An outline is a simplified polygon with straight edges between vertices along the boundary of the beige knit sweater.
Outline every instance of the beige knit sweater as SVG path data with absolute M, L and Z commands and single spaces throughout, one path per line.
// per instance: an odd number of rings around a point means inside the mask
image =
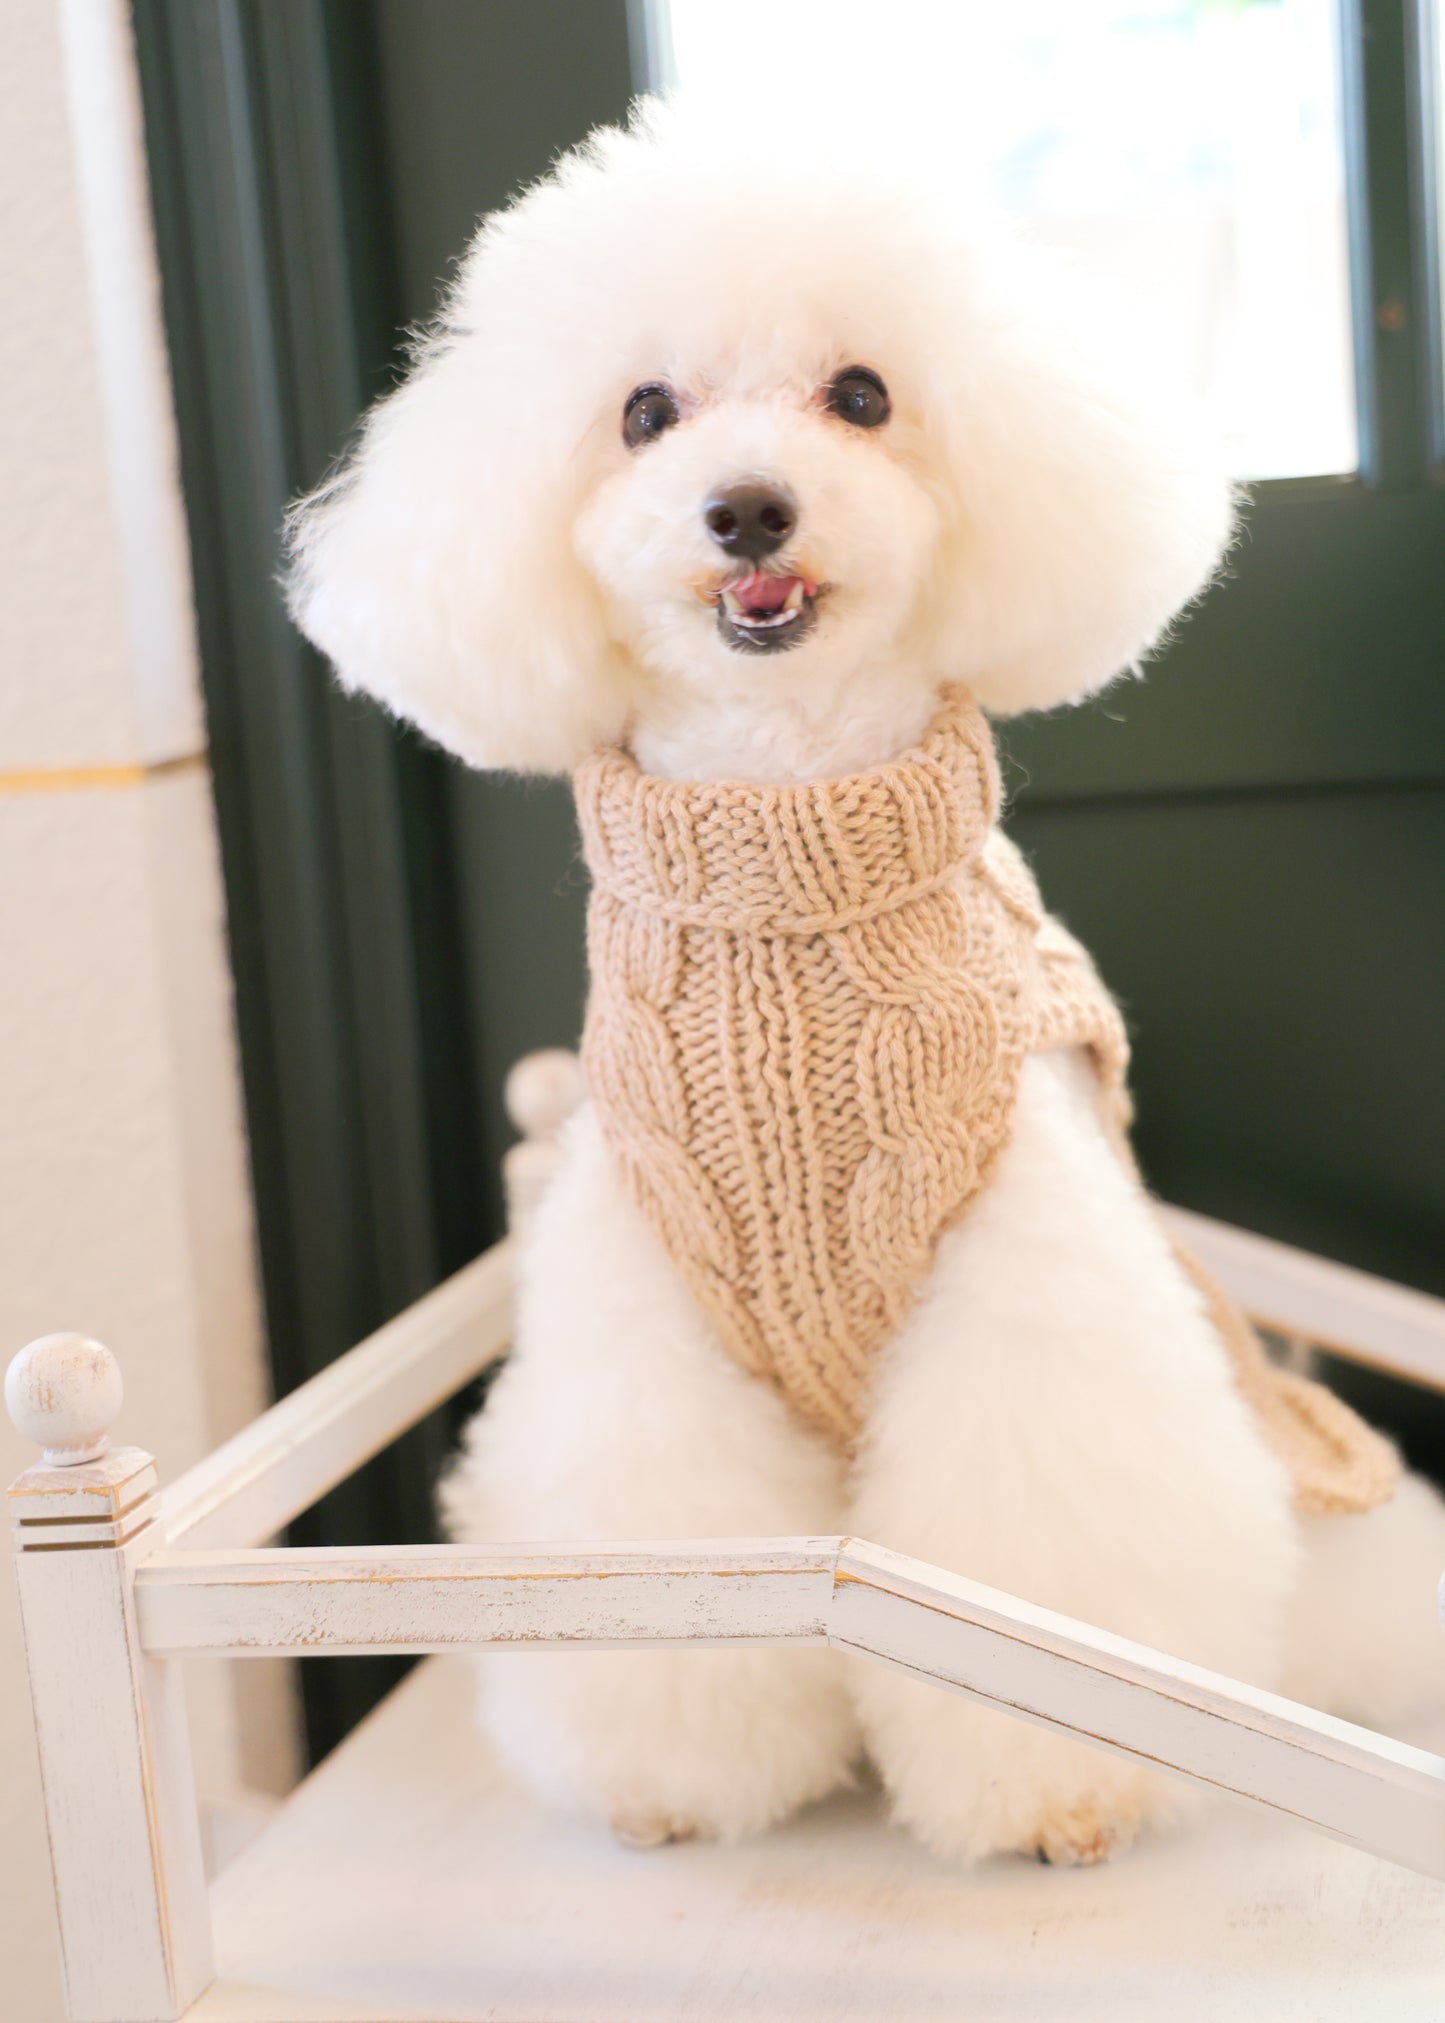
M 996 829 L 1000 786 L 990 731 L 969 697 L 952 691 L 918 748 L 856 777 L 784 788 L 670 782 L 644 775 L 624 751 L 602 749 L 580 766 L 574 783 L 593 893 L 589 914 L 590 999 L 583 1047 L 590 1091 L 623 1181 L 735 1358 L 840 1445 L 852 1445 L 864 1420 L 872 1356 L 906 1313 L 940 1238 L 980 1193 L 1009 1134 L 1022 1060 L 1034 1049 L 1080 1045 L 1092 1050 L 1106 1113 L 1125 1148 L 1127 1043 L 1118 1013 L 1081 946 L 1045 914 L 1024 862 Z M 1248 1395 L 1310 1508 L 1366 1508 L 1391 1493 L 1392 1451 L 1325 1391 L 1272 1370 L 1251 1330 L 1188 1259 Z

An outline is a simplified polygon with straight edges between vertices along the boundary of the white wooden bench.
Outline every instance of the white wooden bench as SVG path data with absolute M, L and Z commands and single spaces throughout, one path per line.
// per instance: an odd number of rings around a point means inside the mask
M 1211 1674 L 864 1541 L 833 1537 L 496 1548 L 275 1549 L 263 1542 L 503 1353 L 509 1334 L 510 1250 L 498 1245 L 164 1489 L 144 1451 L 106 1444 L 120 1405 L 119 1376 L 103 1348 L 68 1335 L 33 1344 L 12 1364 L 6 1398 L 19 1429 L 49 1451 L 9 1492 L 70 2013 L 75 2023 L 378 2023 L 582 2023 L 740 2018 L 1017 2019 L 1406 2023 L 1445 2018 L 1445 1758 Z M 932 1858 L 888 1825 L 875 1793 L 830 1802 L 755 1844 L 624 1851 L 599 1830 L 542 1812 L 500 1772 L 470 1719 L 464 1650 L 569 1644 L 726 1643 L 753 1639 L 831 1643 L 1238 1795 L 1205 1825 L 1100 1869 L 1061 1872 L 1010 1860 L 967 1873 Z M 311 1777 L 209 1889 L 205 1879 L 180 1677 L 187 1653 L 344 1655 L 382 1647 L 434 1655 Z M 1180 1231 L 1251 1314 L 1287 1335 L 1445 1390 L 1445 1304 L 1181 1212 Z M 514 1156 L 511 1197 L 523 1211 L 546 1169 L 544 1144 Z

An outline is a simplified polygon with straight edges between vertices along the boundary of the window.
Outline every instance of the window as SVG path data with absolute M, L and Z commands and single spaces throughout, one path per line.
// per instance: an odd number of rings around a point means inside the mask
M 663 0 L 673 78 L 690 89 L 742 97 L 777 79 L 815 99 L 858 108 L 870 128 L 916 150 L 920 133 L 939 173 L 970 189 L 981 181 L 1036 234 L 1075 250 L 1178 359 L 1213 411 L 1241 478 L 1353 472 L 1357 456 L 1338 17 L 1326 0 L 891 0 L 883 32 L 872 0 Z

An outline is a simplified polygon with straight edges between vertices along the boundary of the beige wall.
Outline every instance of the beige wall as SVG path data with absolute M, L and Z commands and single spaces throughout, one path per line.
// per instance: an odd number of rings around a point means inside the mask
M 140 146 L 138 105 L 124 0 L 11 0 L 0 45 L 0 387 L 0 1121 L 0 1361 L 38 1332 L 71 1327 L 102 1337 L 119 1355 L 128 1393 L 119 1435 L 154 1451 L 170 1477 L 264 1402 L 264 1366 L 219 879 L 174 443 Z M 0 2011 L 32 2023 L 60 2016 L 49 1880 L 12 1587 L 6 1570 L 0 1599 Z M 286 1677 L 263 1667 L 199 1670 L 192 1682 L 192 1718 L 202 1790 L 284 1782 L 292 1761 L 294 1716 Z M 32 1458 L 7 1424 L 0 1425 L 0 1478 L 9 1479 Z

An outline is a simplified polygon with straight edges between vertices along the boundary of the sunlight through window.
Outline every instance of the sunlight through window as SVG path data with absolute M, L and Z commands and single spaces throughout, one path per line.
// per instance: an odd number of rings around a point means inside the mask
M 963 193 L 981 175 L 1032 233 L 1075 249 L 1207 398 L 1240 477 L 1276 477 L 1352 471 L 1357 456 L 1336 16 L 1329 0 L 900 0 L 884 8 L 860 0 L 657 0 L 657 24 L 674 82 L 743 103 L 782 80 L 787 92 L 832 105 L 873 135 L 926 145 Z

